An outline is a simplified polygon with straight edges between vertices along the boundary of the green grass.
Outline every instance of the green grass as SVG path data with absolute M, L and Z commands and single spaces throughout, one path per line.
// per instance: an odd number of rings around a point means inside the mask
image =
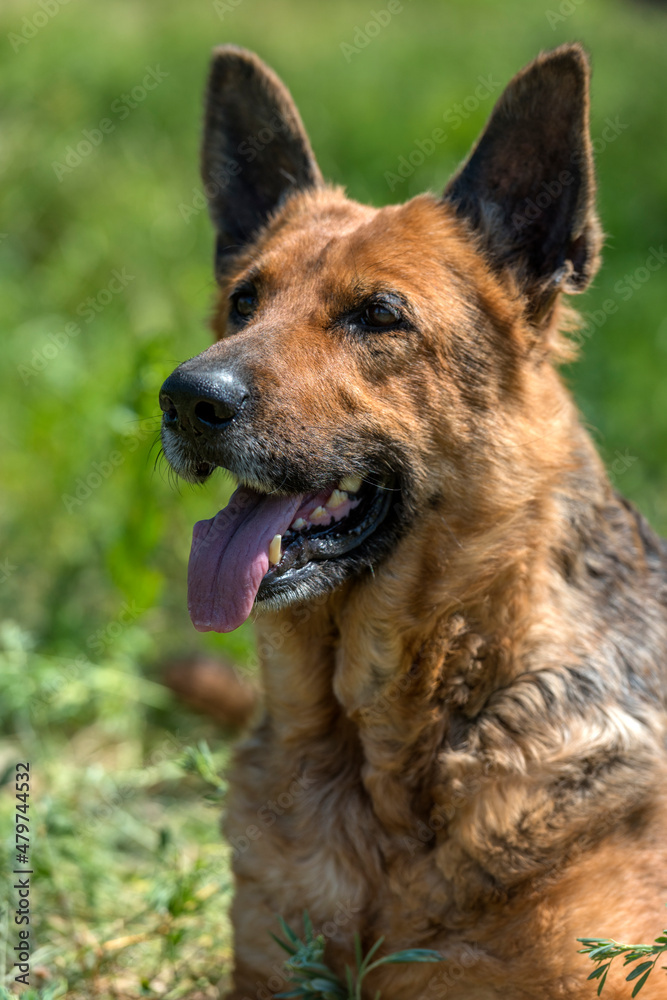
M 212 292 L 212 235 L 204 210 L 184 219 L 199 187 L 197 163 L 203 87 L 209 50 L 217 42 L 234 41 L 259 51 L 284 77 L 296 97 L 326 176 L 347 185 L 350 196 L 380 204 L 409 197 L 425 188 L 440 189 L 482 126 L 494 98 L 483 100 L 405 182 L 391 192 L 385 176 L 475 90 L 480 75 L 501 85 L 539 50 L 575 37 L 590 47 L 594 65 L 592 132 L 598 143 L 600 209 L 608 237 L 603 271 L 579 307 L 594 316 L 608 299 L 619 308 L 591 327 L 581 361 L 566 374 L 621 490 L 638 502 L 659 530 L 667 531 L 667 318 L 661 270 L 626 299 L 619 287 L 665 239 L 667 125 L 662 84 L 667 21 L 658 5 L 587 0 L 551 28 L 559 3 L 410 0 L 362 50 L 345 54 L 371 16 L 367 3 L 244 0 L 235 7 L 173 0 L 72 0 L 49 17 L 35 0 L 5 0 L 0 13 L 0 57 L 4 92 L 0 163 L 0 285 L 3 361 L 0 371 L 0 531 L 0 607 L 6 620 L 0 677 L 0 773 L 27 756 L 33 772 L 35 959 L 41 989 L 67 989 L 70 996 L 179 995 L 190 990 L 214 997 L 229 968 L 227 851 L 218 834 L 217 811 L 204 801 L 205 782 L 177 765 L 184 749 L 206 737 L 217 762 L 225 760 L 229 736 L 180 709 L 158 683 L 159 662 L 176 651 L 220 650 L 245 665 L 253 658 L 250 626 L 226 638 L 194 633 L 186 613 L 185 572 L 192 524 L 221 507 L 230 486 L 220 477 L 201 490 L 175 488 L 156 461 L 158 387 L 177 362 L 205 348 Z M 10 785 L 1 798 L 1 846 L 7 854 L 13 839 Z M 84 141 L 84 130 L 102 140 L 66 173 L 68 149 Z M 149 69 L 161 81 L 131 108 L 123 95 L 140 86 Z M 626 126 L 602 148 L 607 118 Z M 5 912 L 3 934 L 13 948 L 14 931 Z M 11 886 L 3 884 L 4 900 L 13 903 Z M 163 746 L 166 758 L 149 763 Z
M 91 997 L 138 996 L 175 998 L 185 996 L 217 997 L 230 965 L 230 941 L 226 915 L 230 890 L 228 851 L 217 830 L 224 787 L 213 774 L 224 767 L 227 754 L 218 734 L 212 734 L 219 745 L 214 757 L 189 745 L 195 738 L 189 723 L 167 718 L 169 700 L 163 689 L 142 677 L 135 665 L 141 648 L 141 635 L 127 635 L 123 646 L 97 664 L 85 663 L 85 676 L 76 676 L 77 663 L 31 652 L 27 638 L 16 628 L 3 628 L 0 667 L 3 677 L 2 730 L 14 729 L 16 735 L 2 745 L 0 816 L 3 831 L 14 831 L 15 763 L 30 760 L 29 835 L 28 866 L 31 870 L 31 981 L 43 988 L 43 996 Z M 5 964 L 20 939 L 13 918 L 18 901 L 11 872 L 17 868 L 13 834 L 0 842 L 0 892 L 11 908 L 0 923 L 0 956 Z

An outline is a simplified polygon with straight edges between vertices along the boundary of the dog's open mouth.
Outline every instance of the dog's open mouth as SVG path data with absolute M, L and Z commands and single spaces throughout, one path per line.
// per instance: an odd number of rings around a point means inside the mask
M 199 631 L 230 632 L 247 619 L 255 602 L 283 600 L 298 592 L 301 585 L 319 571 L 325 563 L 350 557 L 377 529 L 384 520 L 392 504 L 393 491 L 389 482 L 377 484 L 351 474 L 321 491 L 290 496 L 239 486 L 226 507 L 212 519 L 195 524 L 188 574 L 188 606 L 193 623 Z

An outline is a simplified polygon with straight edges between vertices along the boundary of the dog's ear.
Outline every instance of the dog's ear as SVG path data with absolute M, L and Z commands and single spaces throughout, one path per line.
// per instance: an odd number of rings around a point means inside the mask
M 549 310 L 558 291 L 581 292 L 588 286 L 598 267 L 601 233 L 595 210 L 595 180 L 589 129 L 589 62 L 582 47 L 572 43 L 540 55 L 511 81 L 495 106 L 487 126 L 464 164 L 447 186 L 444 196 L 481 236 L 483 245 L 496 267 L 512 267 L 528 299 L 530 317 L 537 323 Z
M 205 117 L 202 156 L 202 175 L 213 221 L 217 231 L 216 270 L 224 270 L 226 258 L 249 243 L 286 194 L 294 190 L 321 184 L 322 178 L 299 114 L 288 91 L 276 75 L 253 53 L 230 45 L 215 48 L 205 100 Z

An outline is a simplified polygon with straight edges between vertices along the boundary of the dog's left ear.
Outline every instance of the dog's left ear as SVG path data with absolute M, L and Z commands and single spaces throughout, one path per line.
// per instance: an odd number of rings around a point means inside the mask
M 589 62 L 582 47 L 572 43 L 540 55 L 511 81 L 497 103 L 485 129 L 466 162 L 448 185 L 443 195 L 473 227 L 495 266 L 512 268 L 528 300 L 530 318 L 537 323 L 547 314 L 558 292 L 578 293 L 587 287 L 598 268 L 601 232 L 595 209 L 595 180 L 589 129 Z
M 321 184 L 322 178 L 301 119 L 290 93 L 274 72 L 253 53 L 233 45 L 224 45 L 214 50 L 205 102 L 205 115 L 202 151 L 202 174 L 212 219 L 217 230 L 216 271 L 223 271 L 227 259 L 250 242 L 285 196 L 292 191 Z

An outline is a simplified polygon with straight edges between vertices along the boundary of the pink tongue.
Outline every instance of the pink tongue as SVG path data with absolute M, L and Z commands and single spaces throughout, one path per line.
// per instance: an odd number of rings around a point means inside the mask
M 273 536 L 285 533 L 303 500 L 303 496 L 285 497 L 263 495 L 244 487 L 238 487 L 228 505 L 212 519 L 198 522 L 194 526 L 188 573 L 188 608 L 194 626 L 199 631 L 229 632 L 241 625 L 249 616 L 262 579 L 269 568 L 268 549 Z

